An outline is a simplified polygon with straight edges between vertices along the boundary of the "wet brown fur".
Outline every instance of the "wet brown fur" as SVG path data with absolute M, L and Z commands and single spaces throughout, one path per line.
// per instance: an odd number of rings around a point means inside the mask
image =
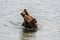
M 26 9 L 25 8 L 21 14 L 24 19 L 24 23 L 23 21 L 22 26 L 24 26 L 26 28 L 33 29 L 37 28 L 37 23 L 36 19 L 29 15 Z

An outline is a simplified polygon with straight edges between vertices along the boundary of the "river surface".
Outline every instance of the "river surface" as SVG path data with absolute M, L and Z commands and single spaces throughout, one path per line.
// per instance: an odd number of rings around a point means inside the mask
M 60 0 L 0 0 L 0 40 L 60 40 Z M 36 17 L 38 24 L 37 22 L 39 30 L 36 32 L 32 33 L 28 32 L 29 33 L 25 32 L 27 33 L 23 32 L 23 27 L 21 25 L 23 21 L 23 19 L 21 15 L 19 14 L 24 10 L 22 9 L 27 9 L 30 15 L 32 15 L 35 19 Z

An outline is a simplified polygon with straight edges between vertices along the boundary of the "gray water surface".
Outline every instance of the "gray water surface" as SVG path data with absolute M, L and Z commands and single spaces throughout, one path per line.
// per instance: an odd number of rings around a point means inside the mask
M 0 40 L 60 40 L 60 0 L 0 0 Z M 24 33 L 23 31 L 23 27 L 21 25 L 23 21 L 23 19 L 20 14 L 23 10 L 23 9 L 27 9 L 30 15 L 31 15 L 36 18 L 38 23 L 37 22 L 39 30 L 37 32 L 33 33 Z

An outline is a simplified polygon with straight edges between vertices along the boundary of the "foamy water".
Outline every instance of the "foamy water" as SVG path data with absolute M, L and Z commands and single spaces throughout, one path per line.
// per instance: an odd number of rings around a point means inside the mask
M 0 40 L 60 40 L 60 0 L 0 0 Z M 31 15 L 37 19 L 38 23 L 39 30 L 37 32 L 33 33 L 24 33 L 22 30 L 22 26 L 21 25 L 23 21 L 23 19 L 20 14 L 20 11 L 21 13 L 23 9 L 27 9 L 30 15 Z

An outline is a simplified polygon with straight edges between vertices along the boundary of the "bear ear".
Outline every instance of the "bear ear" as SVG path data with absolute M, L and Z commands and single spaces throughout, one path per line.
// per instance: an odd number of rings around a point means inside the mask
M 25 8 L 24 11 L 27 11 Z
M 25 14 L 28 15 L 29 15 L 26 9 L 24 9 Z

